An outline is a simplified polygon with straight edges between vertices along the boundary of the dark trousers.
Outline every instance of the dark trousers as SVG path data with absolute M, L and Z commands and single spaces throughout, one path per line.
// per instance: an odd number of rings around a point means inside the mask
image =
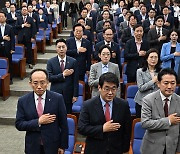
M 63 11 L 64 12 L 61 12 L 62 25 L 63 27 L 67 27 L 67 13 Z
M 43 145 L 40 145 L 40 154 L 45 154 L 44 147 Z
M 134 76 L 128 76 L 127 74 L 127 81 L 128 83 L 135 82 L 136 82 L 136 75 Z
M 26 40 L 24 36 L 22 41 L 18 41 L 19 44 L 23 44 L 25 46 L 27 53 L 27 55 L 26 60 L 28 64 L 32 64 L 32 44 L 31 40 Z
M 136 111 L 136 118 L 141 118 L 141 110 L 142 106 L 137 103 L 136 103 L 135 107 Z
M 10 79 L 11 81 L 13 77 L 12 68 L 12 53 L 11 55 L 10 50 L 8 54 L 5 50 L 5 46 L 0 45 L 0 57 L 4 57 L 8 58 L 9 64 L 9 71 L 10 75 Z

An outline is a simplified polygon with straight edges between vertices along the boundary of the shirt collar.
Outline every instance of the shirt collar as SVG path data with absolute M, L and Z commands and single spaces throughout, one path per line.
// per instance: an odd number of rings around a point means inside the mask
M 142 42 L 142 40 L 139 42 L 136 40 L 136 37 L 135 39 L 135 43 L 143 43 Z
M 111 47 L 111 42 L 106 42 L 104 39 L 105 45 L 109 44 Z
M 104 108 L 106 103 L 101 96 L 100 94 L 100 99 L 102 103 L 102 105 Z M 113 101 L 111 101 L 109 102 L 108 103 L 111 108 L 112 106 Z
M 62 60 L 66 63 L 66 54 L 65 57 L 62 59 L 60 59 L 62 58 L 58 55 L 59 62 Z
M 3 25 L 5 28 L 6 23 L 5 23 L 1 24 L 0 23 L 1 27 Z
M 150 18 L 149 16 L 149 21 L 154 21 L 154 18 Z
M 34 97 L 35 101 L 38 100 L 39 96 L 34 92 Z M 42 96 L 40 97 L 45 100 L 46 96 L 46 90 Z
M 159 29 L 156 25 L 156 29 L 158 32 Z M 160 27 L 160 31 L 162 31 L 162 27 Z
M 106 65 L 101 62 L 102 66 L 103 69 L 105 65 L 106 66 L 107 66 L 108 69 L 108 65 L 109 63 L 106 64 Z
M 163 95 L 161 91 L 160 90 L 160 95 L 164 105 L 164 100 L 167 98 L 168 98 L 169 101 L 171 101 L 172 95 L 171 95 L 168 97 L 166 97 Z
M 80 40 L 75 37 L 75 41 L 80 41 L 81 43 L 82 39 L 82 37 Z

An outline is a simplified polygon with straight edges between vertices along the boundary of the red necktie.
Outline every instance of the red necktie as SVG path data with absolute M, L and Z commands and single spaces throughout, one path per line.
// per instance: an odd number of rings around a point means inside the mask
M 105 106 L 106 107 L 105 114 L 106 121 L 110 121 L 111 120 L 110 116 L 109 103 L 106 103 Z
M 40 97 L 38 97 L 38 100 L 37 111 L 39 118 L 43 113 L 43 107 L 41 102 L 42 98 Z
M 64 70 L 64 60 L 59 61 L 61 62 L 61 65 L 60 66 L 63 73 Z
M 165 100 L 164 98 L 165 104 L 164 105 L 164 109 L 165 117 L 168 117 L 168 103 L 169 99 L 167 97 Z
M 26 16 L 24 16 L 24 23 L 26 23 Z

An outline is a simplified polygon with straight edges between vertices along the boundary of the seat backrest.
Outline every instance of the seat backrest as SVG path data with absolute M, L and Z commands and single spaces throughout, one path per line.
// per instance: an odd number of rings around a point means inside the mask
M 76 139 L 76 135 L 77 131 L 76 132 L 77 128 L 77 120 L 76 116 L 69 114 L 67 116 L 68 130 L 68 134 L 69 140 L 68 145 L 69 145 L 68 149 L 64 150 L 66 151 L 70 151 L 69 152 L 73 153 L 73 151 Z
M 8 73 L 8 61 L 6 59 L 2 58 L 0 58 L 0 76 L 2 76 Z
M 84 93 L 83 89 L 84 91 L 83 87 L 83 84 L 79 83 L 79 96 L 83 96 L 83 91 Z
M 134 127 L 134 132 L 133 147 L 133 154 L 140 154 L 140 149 L 142 141 L 145 131 L 146 130 L 142 128 L 141 123 L 142 122 L 137 122 Z
M 42 29 L 40 28 L 38 33 L 37 36 L 45 36 L 45 32 L 44 29 Z
M 127 98 L 133 98 L 133 100 L 138 90 L 138 86 L 136 85 L 129 85 L 127 88 Z

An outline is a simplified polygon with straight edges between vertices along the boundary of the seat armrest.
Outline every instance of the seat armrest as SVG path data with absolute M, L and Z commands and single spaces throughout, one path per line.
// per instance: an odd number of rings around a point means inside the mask
M 73 153 L 74 154 L 84 154 L 85 144 L 85 142 L 75 142 Z M 78 144 L 82 145 L 82 149 L 80 153 L 75 152 L 75 148 L 77 144 L 78 146 Z

